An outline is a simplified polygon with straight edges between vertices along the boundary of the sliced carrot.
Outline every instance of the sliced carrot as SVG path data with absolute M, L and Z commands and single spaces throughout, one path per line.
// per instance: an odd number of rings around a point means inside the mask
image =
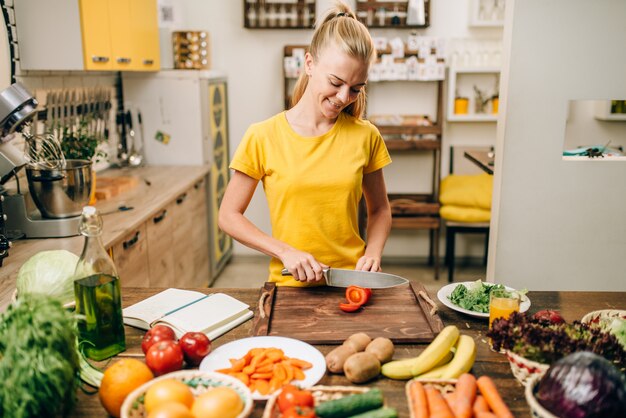
M 269 392 L 272 393 L 279 389 L 282 385 L 283 382 L 275 376 L 271 378 L 269 382 Z
M 245 373 L 250 375 L 254 373 L 257 366 L 265 357 L 265 352 L 263 351 L 253 356 L 248 366 L 244 367 L 242 371 Z
M 499 418 L 513 418 L 513 415 L 499 393 L 493 381 L 489 376 L 484 375 L 477 379 L 477 385 L 480 391 L 493 413 Z
M 274 374 L 278 380 L 279 379 L 281 382 L 287 379 L 287 372 L 285 366 L 281 363 L 279 363 L 274 366 Z
M 310 369 L 312 367 L 312 363 L 308 362 L 307 361 L 295 358 L 289 358 L 289 360 L 291 364 L 300 368 L 304 370 Z
M 252 393 L 253 392 L 256 390 L 256 379 L 249 379 L 249 382 L 248 387 Z
M 272 378 L 274 376 L 272 372 L 268 372 L 270 373 L 254 373 L 249 377 L 256 379 L 264 379 L 268 380 Z
M 489 406 L 482 395 L 477 395 L 473 405 L 473 412 L 475 416 L 480 412 L 490 412 Z
M 251 348 L 247 354 L 248 355 L 251 357 L 257 356 L 257 355 L 266 350 L 266 348 L 257 347 L 257 348 Z
M 255 387 L 258 392 L 262 395 L 266 395 L 270 393 L 269 381 L 267 380 L 261 379 L 257 379 L 255 382 Z
M 231 369 L 235 372 L 239 372 L 246 366 L 247 362 L 246 358 L 244 357 L 243 357 L 239 359 L 230 359 L 231 367 Z
M 455 391 L 456 397 L 454 405 L 452 409 L 456 418 L 472 418 L 472 409 L 476 396 L 477 391 L 476 378 L 471 374 L 465 373 L 458 377 Z
M 410 402 L 413 412 L 414 418 L 429 418 L 428 401 L 426 395 L 425 389 L 421 382 L 415 380 L 409 385 Z
M 232 368 L 223 368 L 225 369 L 220 369 L 214 370 L 217 372 L 225 374 L 229 374 L 233 372 Z
M 256 367 L 254 374 L 255 373 L 271 373 L 274 371 L 275 365 L 273 364 L 267 364 L 269 365 L 260 366 Z
M 272 361 L 275 362 L 282 360 L 284 358 L 284 354 L 283 350 L 276 348 L 269 348 L 266 354 L 266 357 Z
M 475 418 L 499 418 L 494 413 L 487 411 L 481 411 L 474 415 Z
M 426 396 L 428 401 L 428 408 L 430 412 L 430 418 L 454 418 L 454 415 L 452 411 L 449 407 L 442 395 L 438 390 L 432 387 L 425 387 Z
M 240 372 L 233 372 L 235 373 L 230 373 L 230 375 L 236 378 L 242 382 L 247 386 L 248 386 L 250 382 L 250 378 L 247 374 Z
M 293 379 L 291 380 L 303 380 L 305 379 L 305 375 L 303 371 L 299 368 L 296 367 L 292 368 L 293 374 Z

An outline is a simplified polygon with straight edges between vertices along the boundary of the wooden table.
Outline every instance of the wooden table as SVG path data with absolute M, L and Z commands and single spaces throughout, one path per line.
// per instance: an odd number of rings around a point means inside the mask
M 493 152 L 483 151 L 464 151 L 464 156 L 473 162 L 481 168 L 481 169 L 489 174 L 493 174 L 494 160 L 494 156 Z
M 493 378 L 498 388 L 515 416 L 520 417 L 530 416 L 529 408 L 525 401 L 523 387 L 512 375 L 509 364 L 504 355 L 493 352 L 488 348 L 486 337 L 487 321 L 466 316 L 449 309 L 438 302 L 441 318 L 445 325 L 455 324 L 465 334 L 472 336 L 477 344 L 477 356 L 472 371 L 476 376 L 487 375 Z M 559 310 L 568 322 L 579 319 L 588 312 L 601 309 L 625 309 L 626 292 L 542 292 L 528 292 L 532 304 L 529 312 L 533 313 L 541 309 L 549 308 Z M 405 381 L 395 381 L 381 376 L 377 379 L 364 385 L 381 388 L 389 406 L 396 408 L 400 417 L 409 417 L 408 407 L 404 391 Z M 79 390 L 78 396 L 79 400 L 73 417 L 107 417 L 106 411 L 100 405 L 97 395 L 87 395 Z M 221 292 L 228 294 L 250 305 L 258 315 L 258 300 L 261 289 L 208 289 L 193 289 L 204 293 Z M 127 350 L 118 357 L 135 357 L 143 360 L 140 344 L 144 332 L 127 326 L 126 331 Z M 251 336 L 252 319 L 242 325 L 212 342 L 214 348 L 232 341 Z M 128 288 L 123 291 L 123 305 L 128 306 L 163 290 L 154 288 Z M 417 356 L 426 345 L 396 345 L 395 359 Z M 344 376 L 326 374 L 319 383 L 326 385 L 351 385 Z M 266 402 L 256 402 L 251 417 L 261 417 Z M 325 355 L 335 346 L 321 345 L 316 347 Z

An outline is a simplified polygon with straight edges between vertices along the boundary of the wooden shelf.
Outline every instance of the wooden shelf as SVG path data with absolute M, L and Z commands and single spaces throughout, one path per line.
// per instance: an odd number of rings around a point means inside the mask
M 244 6 L 243 10 L 244 16 L 244 27 L 250 29 L 312 29 L 316 18 L 316 0 L 300 0 L 289 2 L 279 2 L 260 0 L 244 0 Z
M 441 148 L 441 144 L 439 140 L 385 140 L 385 143 L 389 151 L 400 151 L 415 150 L 419 151 L 438 150 Z
M 430 24 L 430 0 L 424 0 L 424 24 L 406 24 L 407 18 L 408 1 L 363 1 L 357 0 L 356 5 L 356 14 L 358 19 L 369 28 L 427 28 Z M 381 23 L 381 12 L 384 13 Z
M 473 106 L 474 100 L 470 98 L 470 113 L 466 114 L 458 114 L 454 113 L 455 96 L 456 96 L 459 84 L 466 86 L 473 84 L 481 86 L 481 90 L 485 84 L 494 82 L 489 78 L 496 77 L 497 79 L 496 84 L 499 84 L 500 68 L 488 66 L 482 67 L 453 67 L 449 68 L 449 79 L 447 103 L 447 120 L 450 122 L 497 122 L 498 117 L 498 113 L 473 113 Z M 459 77 L 465 77 L 465 83 L 459 83 Z M 463 96 L 467 96 L 466 92 L 460 92 Z M 491 111 L 491 106 L 487 105 L 487 110 Z

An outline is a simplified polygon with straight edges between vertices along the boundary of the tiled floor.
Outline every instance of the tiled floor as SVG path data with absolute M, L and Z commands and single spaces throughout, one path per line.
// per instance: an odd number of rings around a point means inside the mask
M 267 276 L 269 258 L 262 256 L 235 256 L 225 268 L 212 286 L 218 288 L 250 288 L 261 287 Z M 422 283 L 431 296 L 435 297 L 437 290 L 447 283 L 447 271 L 444 266 L 440 271 L 439 281 L 434 280 L 434 269 L 424 264 L 413 264 L 394 262 L 387 262 L 383 261 L 383 271 L 404 277 L 412 281 Z M 459 266 L 455 269 L 455 281 L 465 281 L 481 279 L 485 279 L 486 267 L 479 265 Z

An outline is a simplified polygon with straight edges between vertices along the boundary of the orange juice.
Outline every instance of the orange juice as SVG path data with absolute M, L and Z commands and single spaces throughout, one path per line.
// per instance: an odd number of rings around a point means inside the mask
M 497 318 L 507 318 L 514 312 L 518 312 L 520 309 L 520 295 L 516 292 L 512 292 L 500 290 L 495 290 L 491 292 L 489 310 L 489 328 L 491 328 L 493 321 Z

